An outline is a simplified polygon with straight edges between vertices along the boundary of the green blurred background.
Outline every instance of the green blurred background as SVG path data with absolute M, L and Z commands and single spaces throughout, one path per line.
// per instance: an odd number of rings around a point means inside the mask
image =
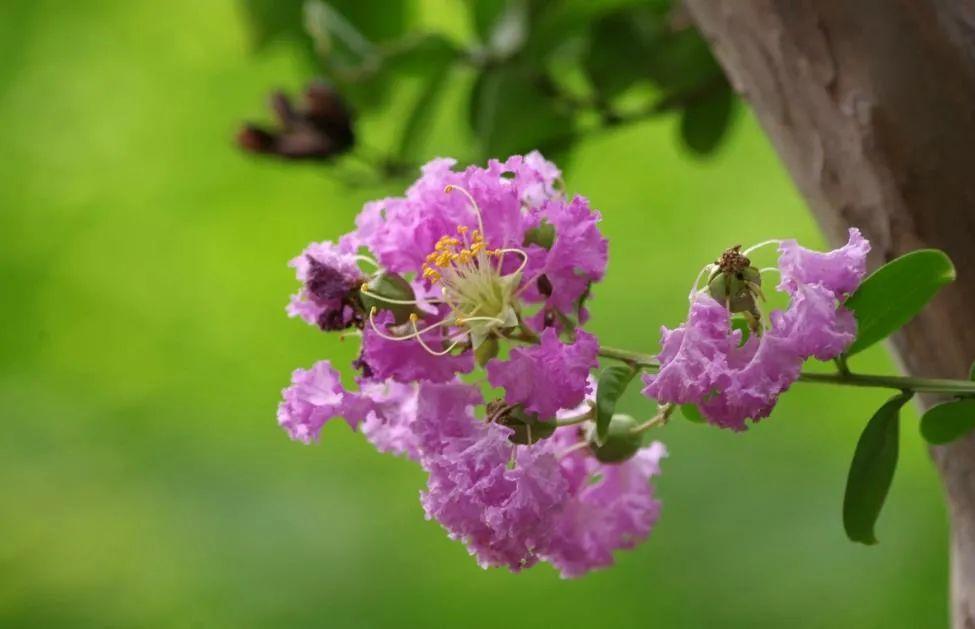
M 345 365 L 356 348 L 285 317 L 283 307 L 295 284 L 286 262 L 309 241 L 333 238 L 347 230 L 363 201 L 403 188 L 343 188 L 319 165 L 293 165 L 241 155 L 231 141 L 239 119 L 261 117 L 268 87 L 300 88 L 310 73 L 300 54 L 284 43 L 254 54 L 240 8 L 230 1 L 5 2 L 0 7 L 0 409 L 0 625 L 58 627 L 310 626 L 613 627 L 929 627 L 947 622 L 946 520 L 939 483 L 914 427 L 916 416 L 905 417 L 901 463 L 879 530 L 881 545 L 868 549 L 845 540 L 839 511 L 846 471 L 859 429 L 885 394 L 796 386 L 770 419 L 742 435 L 677 421 L 660 434 L 672 452 L 657 486 L 664 514 L 647 544 L 618 556 L 618 566 L 577 581 L 563 581 L 546 565 L 518 575 L 482 570 L 435 523 L 425 521 L 416 497 L 424 479 L 414 464 L 378 454 L 342 424 L 331 424 L 313 448 L 290 442 L 275 422 L 275 405 L 292 369 L 326 357 Z M 589 137 L 562 161 L 569 190 L 586 194 L 602 212 L 611 247 L 610 273 L 592 301 L 593 329 L 609 344 L 654 351 L 660 323 L 675 324 L 685 312 L 687 288 L 697 269 L 727 245 L 789 235 L 819 246 L 821 237 L 756 123 L 742 110 L 730 139 L 711 160 L 696 160 L 675 141 L 675 120 L 661 119 Z M 466 154 L 461 105 L 447 99 L 447 112 L 427 141 L 429 154 Z M 421 20 L 463 33 L 463 16 L 454 1 L 424 2 Z M 856 359 L 859 369 L 893 369 L 882 349 Z M 374 135 L 397 122 L 377 115 L 361 122 Z M 646 414 L 649 406 L 630 395 L 630 411 Z

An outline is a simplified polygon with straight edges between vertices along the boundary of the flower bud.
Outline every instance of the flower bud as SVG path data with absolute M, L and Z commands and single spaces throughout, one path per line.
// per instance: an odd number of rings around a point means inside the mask
M 608 434 L 602 446 L 598 445 L 595 430 L 591 430 L 587 437 L 592 451 L 597 460 L 606 463 L 616 463 L 624 461 L 630 458 L 641 448 L 641 435 L 633 431 L 638 425 L 635 419 L 630 416 L 622 414 L 615 414 L 611 420 Z
M 377 310 L 386 310 L 392 313 L 396 324 L 402 324 L 408 321 L 411 314 L 417 312 L 414 292 L 410 284 L 402 276 L 384 270 L 372 277 L 365 285 L 365 292 L 359 292 L 359 298 L 365 311 L 369 312 L 374 306 Z M 390 301 L 397 302 L 415 302 L 413 303 L 390 303 Z
M 758 300 L 762 298 L 760 271 L 751 265 L 750 260 L 739 251 L 740 247 L 734 247 L 725 251 L 712 267 L 707 286 L 708 292 L 719 303 L 725 304 L 731 313 L 747 313 L 757 319 L 760 315 Z

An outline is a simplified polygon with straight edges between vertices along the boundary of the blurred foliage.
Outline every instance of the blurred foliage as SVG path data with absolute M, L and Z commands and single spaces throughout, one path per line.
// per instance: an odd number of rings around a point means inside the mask
M 442 95 L 465 76 L 452 70 L 460 66 L 474 73 L 474 80 L 465 82 L 467 117 L 476 144 L 468 158 L 476 161 L 537 149 L 557 158 L 590 132 L 667 113 L 681 115 L 681 139 L 694 154 L 707 155 L 717 148 L 732 122 L 735 99 L 720 68 L 678 4 L 667 0 L 486 0 L 465 3 L 472 36 L 460 42 L 443 33 L 417 30 L 413 3 L 406 0 L 376 3 L 341 0 L 243 0 L 257 47 L 279 39 L 298 41 L 355 112 L 366 114 L 378 110 L 404 121 L 397 135 L 379 146 L 384 169 L 391 173 L 426 159 L 422 139 L 442 111 Z M 388 95 L 404 80 L 420 82 L 421 87 L 411 101 L 391 103 Z M 363 137 L 365 144 L 376 145 L 375 138 Z

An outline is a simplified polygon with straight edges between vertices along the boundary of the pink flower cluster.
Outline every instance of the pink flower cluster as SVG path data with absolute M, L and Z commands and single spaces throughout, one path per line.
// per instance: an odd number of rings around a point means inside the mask
M 731 330 L 729 309 L 703 291 L 693 294 L 688 322 L 673 330 L 663 328 L 659 373 L 645 376 L 644 394 L 660 402 L 696 405 L 709 422 L 725 428 L 744 431 L 746 418 L 757 420 L 768 416 L 780 395 L 798 378 L 802 364 L 811 357 L 826 361 L 837 357 L 852 343 L 856 334 L 856 320 L 843 305 L 845 298 L 857 288 L 865 275 L 869 244 L 855 228 L 850 230 L 848 244 L 827 254 L 808 250 L 791 240 L 780 242 L 778 268 L 781 280 L 777 288 L 790 296 L 787 310 L 771 312 L 769 327 L 760 334 L 753 334 L 742 344 L 741 330 Z
M 607 242 L 597 227 L 600 217 L 583 197 L 566 198 L 561 192 L 559 170 L 536 153 L 456 171 L 452 159 L 432 160 L 404 195 L 367 203 L 356 221 L 356 228 L 336 243 L 314 243 L 292 262 L 302 286 L 287 308 L 289 313 L 325 330 L 348 330 L 363 337 L 355 389 L 347 389 L 328 360 L 295 371 L 278 410 L 278 422 L 295 441 L 315 442 L 327 422 L 340 416 L 381 451 L 416 460 L 429 476 L 421 501 L 427 516 L 438 521 L 452 538 L 462 541 L 482 566 L 504 566 L 516 571 L 544 559 L 566 576 L 575 577 L 612 563 L 614 549 L 630 547 L 647 536 L 660 511 L 649 480 L 658 473 L 664 447 L 657 443 L 619 464 L 600 463 L 592 456 L 580 425 L 550 428 L 541 439 L 517 440 L 506 412 L 544 425 L 574 409 L 590 410 L 595 389 L 589 374 L 597 365 L 598 339 L 581 328 L 587 318 L 585 307 L 592 285 L 603 277 L 607 263 Z M 459 380 L 480 366 L 482 381 L 504 390 L 502 399 L 492 401 L 503 413 L 489 412 L 479 386 Z
M 509 440 L 512 430 L 497 423 L 478 421 L 473 409 L 483 401 L 478 387 L 459 382 L 402 384 L 394 382 L 366 384 L 359 393 L 341 392 L 337 374 L 325 360 L 308 372 L 297 370 L 294 384 L 286 390 L 282 414 L 287 430 L 303 439 L 319 430 L 323 422 L 337 414 L 364 418 L 355 422 L 378 450 L 403 455 L 418 462 L 430 476 L 420 501 L 428 517 L 437 520 L 452 538 L 463 542 L 482 567 L 504 566 L 516 572 L 543 560 L 555 566 L 564 577 L 578 577 L 593 569 L 612 565 L 614 549 L 630 548 L 647 536 L 659 515 L 660 505 L 648 481 L 659 472 L 659 463 L 667 451 L 658 441 L 621 464 L 602 464 L 581 448 L 579 426 L 558 427 L 550 438 L 530 446 L 516 445 Z
M 462 540 L 483 567 L 506 566 L 514 572 L 544 559 L 556 567 L 564 577 L 578 577 L 590 570 L 613 564 L 612 550 L 631 547 L 647 536 L 659 514 L 660 506 L 648 481 L 659 472 L 659 461 L 667 453 L 659 442 L 619 465 L 602 464 L 573 446 L 579 442 L 578 426 L 560 427 L 551 438 L 529 448 L 513 446 L 509 440 L 510 428 L 477 422 L 470 410 L 480 395 L 468 385 L 426 385 L 431 389 L 417 413 L 416 428 L 420 445 L 420 462 L 430 475 L 428 486 L 421 499 L 428 516 L 438 520 L 452 538 Z

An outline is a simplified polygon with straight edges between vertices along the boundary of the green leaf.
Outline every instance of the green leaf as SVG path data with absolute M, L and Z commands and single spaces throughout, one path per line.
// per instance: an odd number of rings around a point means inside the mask
M 404 55 L 396 59 L 396 63 L 402 65 L 404 71 L 409 70 L 408 64 L 421 60 L 422 64 L 419 69 L 426 73 L 420 92 L 402 130 L 397 155 L 402 161 L 421 157 L 424 139 L 429 137 L 433 123 L 439 111 L 439 103 L 450 76 L 450 67 L 456 57 L 456 51 L 449 46 L 437 47 L 432 41 L 430 45 L 415 49 L 408 55 Z
M 971 380 L 975 381 L 975 363 L 974 361 L 970 368 L 969 376 Z
M 874 527 L 889 490 L 898 459 L 899 439 L 899 411 L 912 397 L 913 393 L 902 393 L 892 398 L 879 409 L 868 422 L 858 441 L 849 472 L 843 504 L 843 519 L 846 532 L 850 540 L 866 544 L 873 544 L 877 542 L 874 531 Z
M 427 34 L 418 39 L 412 39 L 392 45 L 387 46 L 383 53 L 383 71 L 392 75 L 391 80 L 399 80 L 403 75 L 427 78 L 431 75 L 442 72 L 445 66 L 460 58 L 463 53 L 449 40 L 440 34 Z
M 304 5 L 304 21 L 306 30 L 314 42 L 316 51 L 323 59 L 336 60 L 341 64 L 354 65 L 362 63 L 364 59 L 374 56 L 376 52 L 372 43 L 360 32 L 358 28 L 339 11 L 323 0 L 308 0 Z
M 723 84 L 701 97 L 693 99 L 684 110 L 681 120 L 680 132 L 685 145 L 693 152 L 699 155 L 707 155 L 714 151 L 719 145 L 731 123 L 735 100 L 729 86 Z
M 543 91 L 539 77 L 531 67 L 504 65 L 485 69 L 479 76 L 472 89 L 469 114 L 471 126 L 484 154 L 493 156 L 523 153 L 535 148 L 551 153 L 551 147 L 572 138 L 573 126 L 572 119 L 565 110 L 559 109 Z
M 604 369 L 599 376 L 596 399 L 596 432 L 597 438 L 601 443 L 607 438 L 611 421 L 615 410 L 616 404 L 635 374 L 635 370 L 627 365 L 613 365 Z
M 966 434 L 975 427 L 975 399 L 963 399 L 937 405 L 928 410 L 922 417 L 920 425 L 921 434 L 928 443 L 939 445 L 948 443 Z
M 869 276 L 846 302 L 846 306 L 855 313 L 858 326 L 857 337 L 845 354 L 849 356 L 856 354 L 891 334 L 910 321 L 942 287 L 955 279 L 955 270 L 951 261 L 944 252 L 934 249 L 923 249 L 908 253 L 882 266 Z
M 584 60 L 584 67 L 591 83 L 602 98 L 610 99 L 619 94 L 641 79 L 650 80 L 647 65 L 652 41 L 663 29 L 663 18 L 649 11 L 625 11 L 604 16 L 593 25 L 587 54 Z
M 479 39 L 485 44 L 490 42 L 491 34 L 496 24 L 507 7 L 508 0 L 479 0 L 467 3 L 469 16 L 472 25 Z
M 701 413 L 697 406 L 693 404 L 682 404 L 680 408 L 681 413 L 685 419 L 692 422 L 701 424 L 706 423 L 706 419 Z
M 707 86 L 725 83 L 723 72 L 714 57 L 709 46 L 696 29 L 685 29 L 675 32 L 669 32 L 657 40 L 652 54 L 648 59 L 650 76 L 654 82 L 669 95 L 690 95 L 702 92 Z
M 594 24 L 603 16 L 632 10 L 643 11 L 650 9 L 660 16 L 665 16 L 670 10 L 670 0 L 600 0 L 562 0 L 558 2 L 534 2 L 532 8 L 531 33 L 526 44 L 526 55 L 538 61 L 549 56 L 568 40 L 587 35 Z

